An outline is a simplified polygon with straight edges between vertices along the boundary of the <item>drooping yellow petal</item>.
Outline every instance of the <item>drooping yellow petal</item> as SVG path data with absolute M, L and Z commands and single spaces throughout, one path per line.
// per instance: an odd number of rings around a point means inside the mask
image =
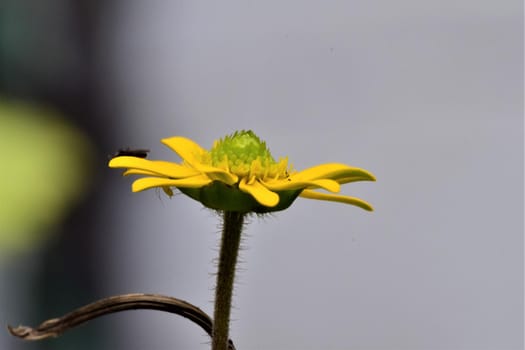
M 190 139 L 184 137 L 176 136 L 175 137 L 165 138 L 160 141 L 167 146 L 175 152 L 188 164 L 194 167 L 197 165 L 202 163 L 204 155 L 208 152 L 199 145 Z
M 341 184 L 344 184 L 352 182 L 363 181 L 376 181 L 374 174 L 368 173 L 369 177 L 366 178 L 362 175 L 357 176 L 353 176 L 338 178 L 336 181 Z
M 328 163 L 315 166 L 296 173 L 291 176 L 292 179 L 301 180 L 332 179 L 340 183 L 344 183 L 354 181 L 375 181 L 375 177 L 369 172 L 363 169 L 337 163 Z M 341 182 L 341 180 L 345 180 L 346 182 Z M 346 180 L 350 179 L 350 181 L 346 181 Z
M 257 180 L 250 183 L 247 182 L 246 178 L 242 178 L 239 184 L 239 188 L 240 190 L 249 194 L 254 197 L 257 202 L 264 206 L 268 207 L 272 207 L 276 206 L 279 202 L 279 195 L 273 192 L 268 189 Z
M 189 177 L 182 179 L 171 179 L 159 177 L 146 177 L 135 180 L 132 185 L 132 191 L 137 192 L 156 187 L 163 187 L 170 186 L 186 188 L 197 188 L 205 186 L 211 183 L 213 181 L 207 177 L 203 175 L 199 175 L 195 176 Z
M 357 206 L 368 211 L 373 211 L 373 207 L 365 201 L 355 197 L 351 197 L 342 195 L 338 195 L 322 193 L 316 191 L 310 190 L 303 190 L 299 196 L 305 198 L 330 201 L 344 203 L 352 205 Z
M 340 188 L 339 183 L 333 180 L 328 179 L 324 179 L 305 181 L 289 179 L 276 179 L 278 180 L 262 181 L 262 182 L 267 188 L 273 191 L 278 191 L 289 190 L 321 188 L 333 192 L 339 192 Z
M 154 161 L 136 157 L 126 156 L 119 157 L 116 157 L 110 160 L 109 167 L 114 168 L 128 168 L 128 171 L 134 169 L 140 170 L 172 178 L 186 178 L 184 177 L 199 175 L 198 171 L 189 167 L 170 162 L 158 160 Z

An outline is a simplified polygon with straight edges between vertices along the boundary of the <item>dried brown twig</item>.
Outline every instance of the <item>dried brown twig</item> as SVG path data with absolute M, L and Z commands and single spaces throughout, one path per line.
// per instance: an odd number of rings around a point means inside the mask
M 8 326 L 9 332 L 14 336 L 27 340 L 39 340 L 51 337 L 58 337 L 67 330 L 101 316 L 121 311 L 143 309 L 147 309 L 163 311 L 180 315 L 192 321 L 200 326 L 211 338 L 213 329 L 213 323 L 210 317 L 199 308 L 185 301 L 172 297 L 154 294 L 135 293 L 115 296 L 99 300 L 90 304 L 81 307 L 61 317 L 50 319 L 45 321 L 35 328 L 24 326 L 13 327 Z M 233 342 L 229 339 L 229 350 L 235 350 Z

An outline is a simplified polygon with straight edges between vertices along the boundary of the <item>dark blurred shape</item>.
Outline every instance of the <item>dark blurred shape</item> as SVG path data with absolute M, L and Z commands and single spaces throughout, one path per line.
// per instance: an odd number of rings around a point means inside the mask
M 88 174 L 92 189 L 102 185 L 107 161 L 103 149 L 108 149 L 105 130 L 111 130 L 112 122 L 104 113 L 97 96 L 97 88 L 101 79 L 97 74 L 95 31 L 102 5 L 107 6 L 111 1 L 45 0 L 3 0 L 0 5 L 0 98 L 8 103 L 21 100 L 34 105 L 46 106 L 64 117 L 63 122 L 78 130 L 88 139 L 94 150 L 93 167 Z M 98 290 L 97 270 L 99 266 L 94 243 L 101 235 L 94 230 L 99 205 L 103 202 L 103 192 L 88 189 L 88 195 L 79 203 L 72 204 L 69 213 L 55 229 L 55 237 L 37 257 L 21 258 L 14 263 L 20 270 L 27 260 L 38 260 L 36 276 L 24 276 L 31 289 L 22 291 L 31 296 L 30 300 L 23 300 L 24 306 L 19 309 L 30 310 L 30 315 L 21 312 L 20 318 L 11 321 L 38 322 L 96 299 L 100 296 Z M 104 349 L 102 330 L 96 325 L 90 325 L 80 331 L 62 338 L 31 345 L 30 349 Z M 14 340 L 8 340 L 10 349 L 27 349 L 29 344 Z M 59 188 L 61 179 L 57 178 L 55 182 L 47 185 Z M 10 286 L 12 293 L 17 293 L 16 286 Z M 17 310 L 17 306 L 9 305 L 11 309 Z
M 134 149 L 126 148 L 124 149 L 119 149 L 117 153 L 112 156 L 112 157 L 125 156 L 131 156 L 141 158 L 146 158 L 148 154 L 151 151 L 148 149 Z

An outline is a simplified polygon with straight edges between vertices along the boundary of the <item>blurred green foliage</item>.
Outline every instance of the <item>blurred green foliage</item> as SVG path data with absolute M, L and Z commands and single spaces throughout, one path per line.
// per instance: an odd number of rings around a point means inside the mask
M 10 255 L 31 248 L 40 243 L 52 232 L 55 225 L 59 224 L 89 186 L 92 153 L 92 147 L 86 135 L 68 123 L 66 119 L 55 112 L 40 106 L 36 106 L 25 103 L 8 101 L 0 99 L 0 256 Z

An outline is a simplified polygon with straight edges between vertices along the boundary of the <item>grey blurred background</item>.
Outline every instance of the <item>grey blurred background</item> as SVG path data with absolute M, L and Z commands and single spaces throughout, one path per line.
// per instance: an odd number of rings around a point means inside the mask
M 252 129 L 268 143 L 275 157 L 288 156 L 297 170 L 333 160 L 369 169 L 379 182 L 344 185 L 342 192 L 369 200 L 377 210 L 373 213 L 335 203 L 299 200 L 289 210 L 261 219 L 253 218 L 247 227 L 235 294 L 231 337 L 239 349 L 523 349 L 523 191 L 523 4 L 519 1 L 275 1 L 132 1 L 2 0 L 0 7 L 0 129 L 14 128 L 17 142 L 3 144 L 5 173 L 11 168 L 16 177 L 0 178 L 0 214 L 24 196 L 20 222 L 0 220 L 0 317 L 3 324 L 35 324 L 101 297 L 128 292 L 163 293 L 187 300 L 211 314 L 220 218 L 183 195 L 169 199 L 154 191 L 132 194 L 129 180 L 106 168 L 107 156 L 120 147 L 150 148 L 152 159 L 179 159 L 159 143 L 160 138 L 176 135 L 188 136 L 207 148 L 218 138 L 239 129 Z M 209 349 L 209 339 L 197 326 L 176 316 L 150 311 L 137 311 L 108 316 L 57 338 L 37 343 L 22 342 L 0 332 L 0 349 Z M 56 128 L 44 114 L 50 108 L 75 141 L 53 149 L 54 136 L 38 144 L 28 131 L 37 119 L 43 122 L 34 133 L 47 135 Z M 60 194 L 62 206 L 45 224 L 24 226 L 50 205 L 31 185 L 40 183 Z M 57 153 L 65 163 L 44 162 L 43 167 L 21 171 L 20 167 Z M 48 174 L 19 182 L 20 191 L 6 192 L 20 174 Z M 65 177 L 77 179 L 66 197 Z M 12 111 L 21 104 L 30 106 L 23 116 Z M 24 145 L 30 145 L 30 151 L 15 153 Z

